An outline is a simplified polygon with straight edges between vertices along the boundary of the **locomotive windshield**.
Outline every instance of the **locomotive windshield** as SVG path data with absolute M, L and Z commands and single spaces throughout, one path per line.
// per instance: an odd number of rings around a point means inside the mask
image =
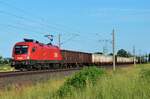
M 18 45 L 16 46 L 15 47 L 15 54 L 27 54 L 28 50 L 28 46 Z

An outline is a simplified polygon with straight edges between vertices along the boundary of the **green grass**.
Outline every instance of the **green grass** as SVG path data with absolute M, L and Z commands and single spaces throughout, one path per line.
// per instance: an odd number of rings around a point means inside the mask
M 0 67 L 0 72 L 4 72 L 13 71 L 16 70 L 9 65 L 11 64 L 1 64 Z
M 5 90 L 0 92 L 0 99 L 63 99 L 61 98 L 68 99 L 150 99 L 150 64 L 146 64 L 144 65 L 140 65 L 124 68 L 120 68 L 115 72 L 108 70 L 106 74 L 101 76 L 94 84 L 94 85 L 89 81 L 86 82 L 86 87 L 83 88 L 85 89 L 76 88 L 72 89 L 73 93 L 68 96 L 68 95 L 61 97 L 58 94 L 58 90 L 64 86 L 65 82 L 69 79 L 63 79 L 51 80 L 45 83 L 40 83 L 33 86 L 17 87 L 15 87 L 10 90 Z
M 55 79 L 57 80 L 50 80 L 46 83 L 37 83 L 36 85 L 32 86 L 26 86 L 22 87 L 14 85 L 16 86 L 14 88 L 13 85 L 11 89 L 8 89 L 0 91 L 0 99 L 50 99 L 50 97 L 55 97 L 55 98 L 58 96 L 53 96 L 54 94 L 59 88 L 63 83 L 64 81 L 63 79 L 59 80 Z

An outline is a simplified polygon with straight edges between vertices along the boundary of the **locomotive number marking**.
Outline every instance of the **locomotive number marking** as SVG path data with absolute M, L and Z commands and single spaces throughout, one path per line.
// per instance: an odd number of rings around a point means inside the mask
M 24 59 L 21 57 L 17 57 L 18 60 Z

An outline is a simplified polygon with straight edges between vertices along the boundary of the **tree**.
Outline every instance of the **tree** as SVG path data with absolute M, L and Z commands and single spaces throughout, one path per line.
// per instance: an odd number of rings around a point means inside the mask
M 107 55 L 112 56 L 113 56 L 113 53 L 110 53 Z
M 4 57 L 0 56 L 0 64 L 4 63 L 3 62 L 3 58 Z
M 10 58 L 3 58 L 1 55 L 0 57 L 0 64 L 9 64 L 10 63 L 12 59 Z
M 9 64 L 11 62 L 11 58 L 4 58 L 3 60 L 3 64 Z
M 150 53 L 148 56 L 148 60 L 150 63 Z
M 132 56 L 131 53 L 130 53 L 123 49 L 120 49 L 119 51 L 118 49 L 117 56 L 124 57 L 131 57 Z

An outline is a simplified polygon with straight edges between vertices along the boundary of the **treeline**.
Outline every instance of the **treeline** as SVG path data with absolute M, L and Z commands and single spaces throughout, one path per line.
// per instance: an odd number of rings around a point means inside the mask
M 123 57 L 133 57 L 133 55 L 129 52 L 123 49 L 119 49 L 121 50 L 118 50 L 116 56 Z M 104 53 L 102 52 L 96 52 L 94 53 L 104 55 Z M 114 54 L 112 53 L 108 54 L 108 55 L 112 56 Z
M 124 57 L 133 57 L 135 55 L 133 55 L 129 52 L 123 49 L 120 49 L 119 51 L 118 49 L 117 56 Z
M 3 58 L 1 55 L 0 58 L 0 64 L 9 64 L 11 62 L 11 58 Z

